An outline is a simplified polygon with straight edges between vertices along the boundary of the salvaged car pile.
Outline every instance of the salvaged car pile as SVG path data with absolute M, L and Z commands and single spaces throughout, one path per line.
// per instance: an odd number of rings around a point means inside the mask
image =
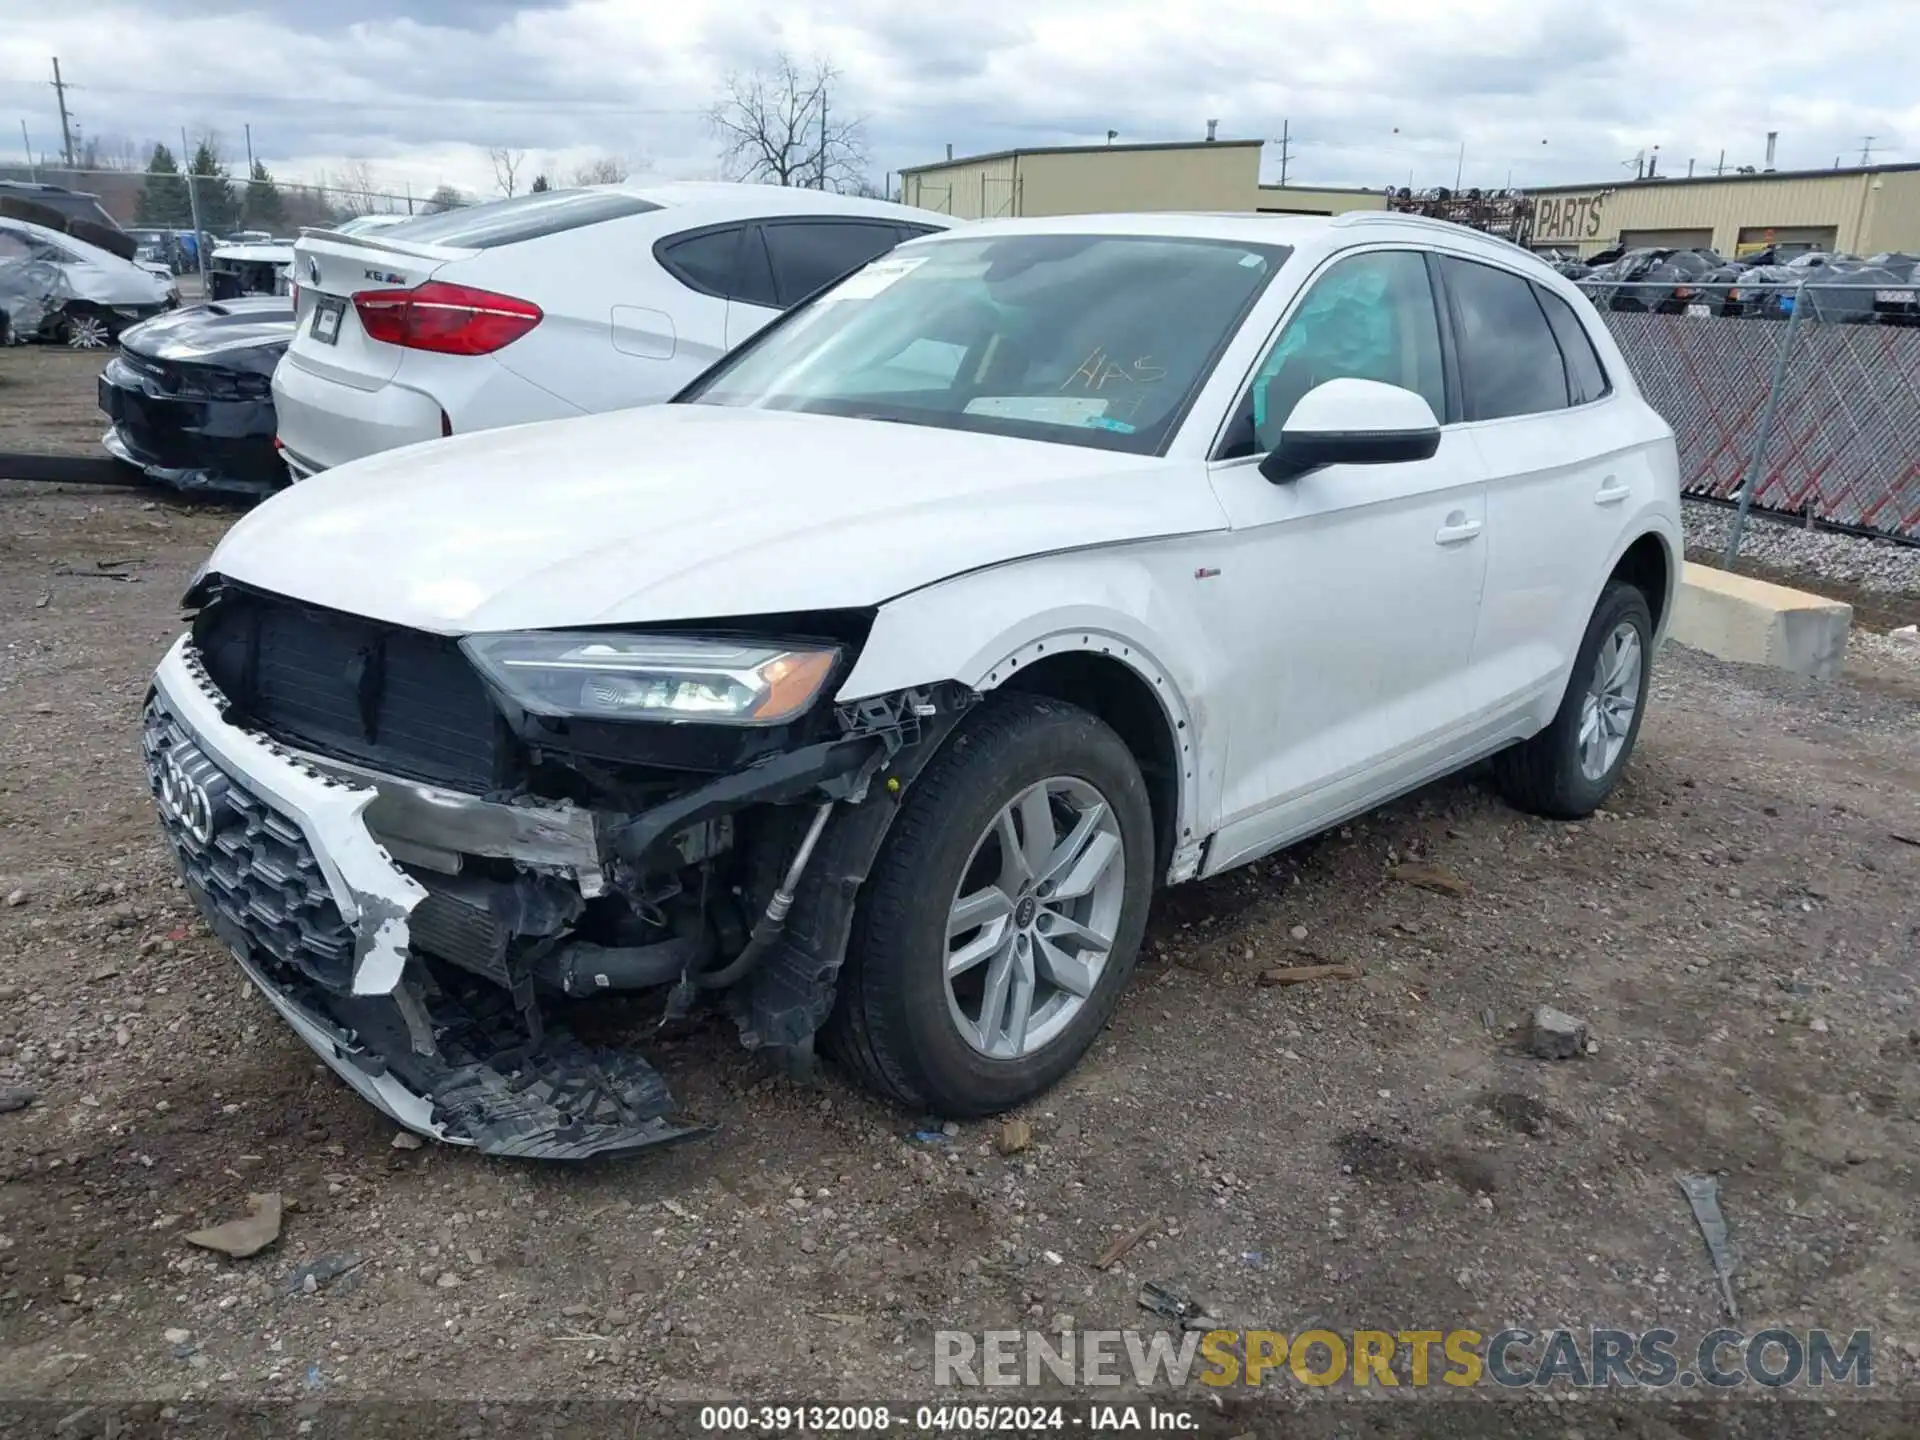
M 1730 261 L 1710 250 L 1642 248 L 1596 256 L 1592 261 L 1560 260 L 1554 266 L 1562 276 L 1576 280 L 1601 309 L 1626 312 L 1783 318 L 1803 301 L 1820 320 L 1843 323 L 1920 324 L 1920 257 L 1892 252 L 1865 258 L 1811 250 L 1786 258 L 1770 250 Z
M 207 921 L 280 1014 L 358 1093 L 413 1131 L 496 1154 L 569 1158 L 637 1149 L 690 1133 L 639 1042 L 580 1014 L 634 996 L 650 1019 L 721 1016 L 747 1045 L 806 1069 L 819 1043 L 881 1095 L 947 1116 L 1012 1108 L 1064 1076 L 1104 1026 L 1133 967 L 1153 890 L 1239 866 L 1484 756 L 1515 804 L 1550 816 L 1585 816 L 1608 797 L 1631 753 L 1681 560 L 1675 445 L 1590 305 L 1548 266 L 1497 240 L 1419 218 L 1360 213 L 1335 219 L 1166 216 L 992 222 L 911 239 L 767 323 L 665 404 L 441 439 L 356 461 L 279 494 L 236 523 L 189 588 L 190 627 L 160 663 L 143 717 L 144 756 L 166 838 Z M 354 246 L 354 276 L 392 256 L 377 305 L 320 238 L 321 288 L 301 287 L 298 317 L 362 366 L 404 337 L 486 334 L 509 310 L 402 231 L 389 249 Z M 766 259 L 756 223 L 734 216 L 723 260 Z M 471 234 L 457 263 L 487 261 Z

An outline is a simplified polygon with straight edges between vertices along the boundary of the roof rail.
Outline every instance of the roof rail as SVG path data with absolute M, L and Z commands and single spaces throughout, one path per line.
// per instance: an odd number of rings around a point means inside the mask
M 1332 216 L 1332 224 L 1343 228 L 1360 224 L 1396 223 L 1430 227 L 1439 227 L 1454 231 L 1471 228 L 1434 217 L 1411 213 L 1388 210 L 1351 210 Z

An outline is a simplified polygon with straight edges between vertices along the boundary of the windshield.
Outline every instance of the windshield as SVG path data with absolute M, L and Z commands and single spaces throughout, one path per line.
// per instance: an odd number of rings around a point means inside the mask
M 1287 247 L 1180 237 L 1031 234 L 908 243 L 857 271 L 723 362 L 681 397 L 682 402 L 825 413 L 1055 441 L 1148 455 L 1161 450 L 1251 304 L 1289 253 Z

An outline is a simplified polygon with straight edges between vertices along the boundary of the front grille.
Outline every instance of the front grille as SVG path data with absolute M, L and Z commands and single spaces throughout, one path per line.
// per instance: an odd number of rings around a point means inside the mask
M 168 396 L 188 399 L 247 400 L 271 398 L 271 376 L 215 364 L 163 360 L 139 353 L 122 344 L 118 358 L 127 369 Z
M 170 391 L 177 388 L 177 379 L 171 376 L 167 367 L 164 363 L 129 349 L 124 344 L 120 347 L 119 358 L 129 369 L 144 377 L 152 380 L 163 388 Z
M 293 746 L 368 764 L 377 769 L 478 792 L 494 788 L 502 749 L 499 718 L 479 676 L 451 640 L 250 591 L 229 591 L 208 607 L 195 627 L 195 641 L 212 678 L 241 717 Z
M 300 827 L 248 790 L 240 779 L 221 771 L 156 699 L 148 704 L 143 733 L 143 749 L 150 785 L 164 834 L 196 899 L 220 937 L 300 970 L 322 986 L 343 993 L 350 990 L 355 950 L 354 937 L 331 894 L 317 860 Z

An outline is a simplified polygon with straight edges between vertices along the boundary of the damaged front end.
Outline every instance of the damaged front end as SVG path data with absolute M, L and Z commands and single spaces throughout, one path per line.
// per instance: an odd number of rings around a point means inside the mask
M 752 622 L 754 634 L 806 635 L 806 666 L 755 658 L 804 653 L 731 634 L 750 686 L 772 673 L 760 725 L 615 718 L 593 712 L 671 703 L 716 710 L 729 701 L 718 681 L 675 691 L 621 666 L 622 653 L 706 653 L 724 642 L 670 637 L 545 638 L 449 639 L 304 605 L 218 579 L 195 586 L 195 626 L 161 662 L 146 712 L 143 750 L 164 832 L 207 921 L 298 1034 L 369 1101 L 410 1129 L 492 1154 L 569 1159 L 636 1149 L 696 1133 L 637 1049 L 635 1027 L 724 1010 L 750 1048 L 770 1048 L 797 1072 L 811 1067 L 814 1035 L 830 1013 L 858 892 L 906 788 L 975 696 L 958 685 L 838 706 L 827 697 L 871 617 L 841 614 Z

